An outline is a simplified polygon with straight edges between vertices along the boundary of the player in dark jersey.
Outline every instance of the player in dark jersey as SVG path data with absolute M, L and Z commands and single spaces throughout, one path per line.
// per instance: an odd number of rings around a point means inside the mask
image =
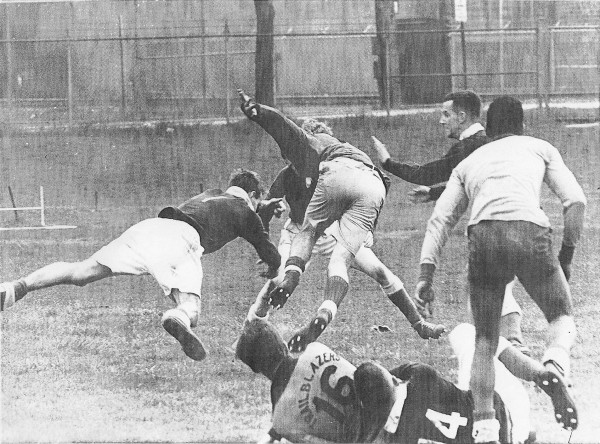
M 272 424 L 267 441 L 286 439 L 293 442 L 306 442 L 317 440 L 337 442 L 388 442 L 412 444 L 426 443 L 472 443 L 473 407 L 471 391 L 461 389 L 441 376 L 433 367 L 424 364 L 406 363 L 390 371 L 368 361 L 357 368 L 324 344 L 313 342 L 297 358 L 291 355 L 283 339 L 273 325 L 268 322 L 269 310 L 267 299 L 259 296 L 250 309 L 236 348 L 236 355 L 256 373 L 261 373 L 271 380 Z M 553 375 L 540 364 L 524 355 L 506 341 L 498 350 L 498 359 L 522 379 L 534 381 L 550 396 L 556 412 L 568 415 L 573 403 L 564 384 L 554 381 Z M 529 437 L 528 411 L 519 410 L 518 405 L 528 403 L 527 392 L 523 389 L 520 394 L 526 401 L 518 398 L 505 402 L 502 394 L 496 393 L 494 400 L 502 443 L 524 443 Z M 464 345 L 455 349 L 459 354 L 459 365 L 467 363 L 464 344 L 471 344 L 470 356 L 473 356 L 474 329 L 456 333 L 454 342 Z
M 376 280 L 380 284 L 390 300 L 399 308 L 422 338 L 439 338 L 446 328 L 424 321 L 400 279 L 385 267 L 370 248 L 376 221 L 384 201 L 386 190 L 384 177 L 364 152 L 333 137 L 325 125 L 316 121 L 305 122 L 302 129 L 274 108 L 255 103 L 240 90 L 241 109 L 251 119 L 265 129 L 277 142 L 283 155 L 291 164 L 274 182 L 279 185 L 278 196 L 285 195 L 290 206 L 290 218 L 295 217 L 296 232 L 286 229 L 291 244 L 283 276 L 276 283 L 275 289 L 270 292 L 272 306 L 282 307 L 299 282 L 300 276 L 310 259 L 318 240 L 329 230 L 336 241 L 331 247 L 324 301 L 314 318 L 291 338 L 289 345 L 293 351 L 303 351 L 307 344 L 317 339 L 326 327 L 335 317 L 338 307 L 347 293 L 349 285 L 348 268 L 353 266 Z
M 194 197 L 178 206 L 164 208 L 156 218 L 147 219 L 132 226 L 119 237 L 85 260 L 73 263 L 59 262 L 45 266 L 16 281 L 0 284 L 0 309 L 4 310 L 22 298 L 29 292 L 57 285 L 66 284 L 81 286 L 114 275 L 152 275 L 167 296 L 177 304 L 176 308 L 165 311 L 162 320 L 163 328 L 180 342 L 186 355 L 200 362 L 206 355 L 205 347 L 192 329 L 197 323 L 200 312 L 201 288 L 203 275 L 201 260 L 203 254 L 214 252 L 238 237 L 244 238 L 254 246 L 259 256 L 269 267 L 271 277 L 275 276 L 280 265 L 280 257 L 275 246 L 270 241 L 256 210 L 262 194 L 261 184 L 257 174 L 247 170 L 238 170 L 231 175 L 228 190 L 212 189 Z M 265 210 L 278 205 L 280 198 L 262 203 Z

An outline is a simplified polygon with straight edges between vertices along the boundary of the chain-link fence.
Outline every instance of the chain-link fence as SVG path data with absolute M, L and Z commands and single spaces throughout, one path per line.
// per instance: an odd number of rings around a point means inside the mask
M 597 99 L 600 80 L 600 27 L 539 27 L 534 28 L 510 29 L 395 31 L 386 36 L 391 43 L 384 53 L 377 46 L 377 36 L 373 32 L 324 34 L 275 34 L 275 95 L 277 104 L 301 103 L 314 106 L 335 105 L 349 108 L 394 108 L 421 103 L 419 90 L 431 90 L 431 81 L 444 82 L 441 89 L 471 88 L 483 95 L 510 94 L 543 98 L 559 95 L 583 95 Z M 189 35 L 178 37 L 131 37 L 124 32 L 107 38 L 5 39 L 0 41 L 0 54 L 6 62 L 0 65 L 0 97 L 6 122 L 19 125 L 44 123 L 63 124 L 216 118 L 227 119 L 237 115 L 236 87 L 254 93 L 255 35 L 230 34 L 225 25 L 222 33 L 209 35 Z M 438 58 L 448 59 L 447 70 L 432 69 L 423 61 Z M 426 38 L 439 33 L 441 45 L 428 51 Z M 389 61 L 386 70 L 376 69 L 382 56 Z

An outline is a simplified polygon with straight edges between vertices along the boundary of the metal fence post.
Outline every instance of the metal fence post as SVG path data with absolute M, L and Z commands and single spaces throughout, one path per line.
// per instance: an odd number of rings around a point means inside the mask
M 229 123 L 230 121 L 230 93 L 231 85 L 230 87 L 229 66 L 229 37 L 230 33 L 227 20 L 225 20 L 224 31 L 223 30 L 224 40 L 225 64 L 226 95 L 226 122 Z
M 121 85 L 121 115 L 123 119 L 125 117 L 126 103 L 126 94 L 125 77 L 124 58 L 123 35 L 123 30 L 122 17 L 120 14 L 118 18 L 119 32 L 120 59 Z
M 549 107 L 549 65 L 550 61 L 549 40 L 549 28 L 547 20 L 541 17 L 538 21 L 538 26 L 539 42 L 537 58 L 538 70 L 538 74 L 542 98 L 542 106 Z
M 385 69 L 384 73 L 385 81 L 385 99 L 386 111 L 387 117 L 390 117 L 391 99 L 391 83 L 390 74 L 391 70 L 390 61 L 390 28 L 385 31 Z
M 12 89 L 13 85 L 13 68 L 12 45 L 11 41 L 12 37 L 11 28 L 11 9 L 12 5 L 8 4 L 6 6 L 6 59 L 7 81 L 7 85 L 6 93 L 8 117 L 7 122 L 11 123 L 13 119 L 13 108 L 12 104 L 13 100 L 13 93 Z
M 67 76 L 68 98 L 68 126 L 71 127 L 73 122 L 73 95 L 72 72 L 72 55 L 71 40 L 69 30 L 68 28 L 66 33 L 68 41 L 67 42 Z
M 467 61 L 466 46 L 465 29 L 464 22 L 461 20 L 460 25 L 461 45 L 462 53 L 463 75 L 463 83 L 464 89 L 468 89 L 467 74 Z

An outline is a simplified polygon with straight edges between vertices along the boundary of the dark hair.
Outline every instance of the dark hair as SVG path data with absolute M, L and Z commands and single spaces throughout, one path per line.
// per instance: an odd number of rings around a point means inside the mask
M 473 120 L 479 118 L 481 110 L 481 101 L 479 97 L 475 92 L 468 90 L 462 90 L 447 94 L 444 98 L 443 102 L 449 101 L 453 101 L 453 109 L 456 113 L 459 110 L 465 111 Z
M 271 379 L 279 366 L 289 355 L 288 347 L 281 336 L 271 324 L 263 321 L 256 320 L 254 321 L 246 321 L 236 347 L 236 356 L 256 373 L 260 373 Z
M 264 191 L 261 184 L 260 176 L 256 172 L 248 170 L 242 168 L 234 170 L 230 176 L 229 181 L 229 186 L 235 186 L 239 187 L 243 189 L 248 193 L 254 191 L 258 197 L 264 194 Z
M 523 124 L 524 116 L 522 104 L 518 99 L 510 96 L 502 96 L 495 99 L 490 105 L 487 112 L 486 125 L 486 132 L 488 136 L 494 138 L 504 134 L 512 134 L 519 135 L 523 134 Z
M 367 362 L 360 365 L 356 370 L 354 374 L 354 381 L 357 400 L 358 400 L 361 407 L 361 421 L 364 425 L 363 429 L 363 433 L 373 430 L 379 431 L 384 426 L 395 400 L 394 391 L 390 387 L 384 375 L 384 370 L 377 365 L 371 362 Z M 360 441 L 367 442 L 372 441 L 371 437 L 363 436 Z

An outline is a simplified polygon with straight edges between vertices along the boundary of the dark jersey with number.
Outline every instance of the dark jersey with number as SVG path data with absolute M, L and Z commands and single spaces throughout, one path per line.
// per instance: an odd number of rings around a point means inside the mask
M 472 443 L 473 403 L 471 392 L 459 389 L 452 383 L 441 376 L 433 367 L 423 364 L 404 364 L 392 370 L 392 374 L 402 380 L 407 382 L 407 392 L 397 429 L 390 437 L 389 433 L 384 441 L 406 444 L 431 443 Z M 495 394 L 494 401 L 496 416 L 500 423 L 500 442 L 505 443 L 511 443 L 512 425 L 507 411 L 499 395 Z

